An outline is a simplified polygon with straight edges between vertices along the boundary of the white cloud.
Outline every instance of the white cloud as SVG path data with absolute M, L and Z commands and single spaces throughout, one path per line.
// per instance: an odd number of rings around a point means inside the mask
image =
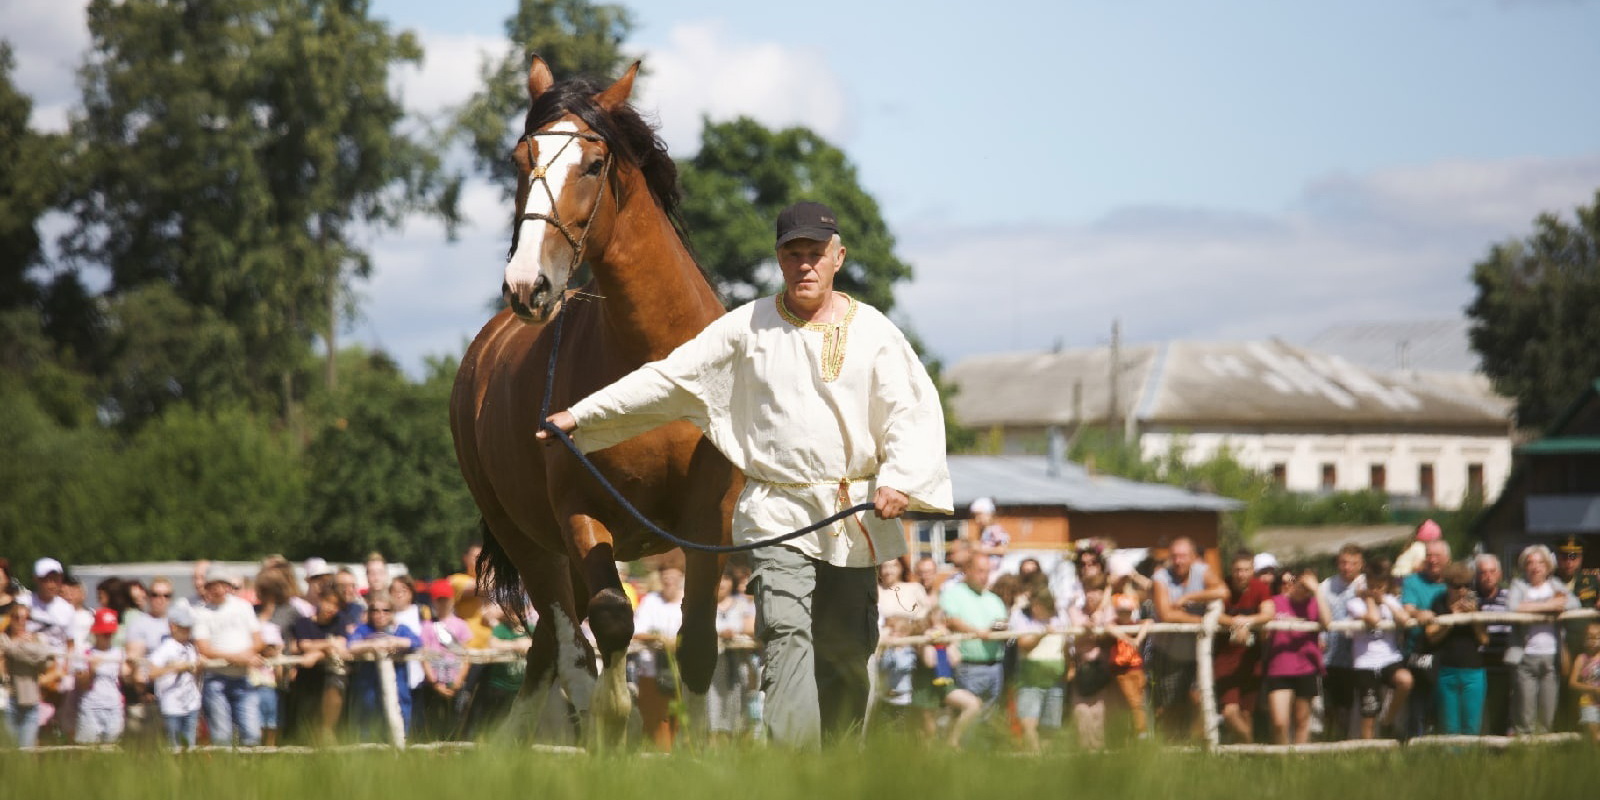
M 505 229 L 511 215 L 497 188 L 476 180 L 465 187 L 461 203 L 465 222 L 455 243 L 447 242 L 441 224 L 429 219 L 413 218 L 403 230 L 377 237 L 369 244 L 374 267 L 370 280 L 356 287 L 362 297 L 362 316 L 349 338 L 390 351 L 412 374 L 418 374 L 425 356 L 444 354 L 460 356 L 464 342 L 473 337 L 490 316 L 487 303 L 498 294 L 509 237 Z
M 479 70 L 486 57 L 498 57 L 508 44 L 504 37 L 466 34 L 444 34 L 419 31 L 424 51 L 424 61 L 420 68 L 406 66 L 393 70 L 392 77 L 408 110 L 427 117 L 461 104 L 481 86 Z
M 1125 209 L 1089 225 L 1042 226 L 1001 230 L 908 225 L 899 231 L 903 252 L 916 267 L 916 281 L 899 292 L 897 309 L 949 361 L 984 352 L 1049 348 L 1058 340 L 1077 347 L 1107 340 L 1112 319 L 1121 319 L 1124 334 L 1136 342 L 1172 338 L 1308 338 L 1326 326 L 1342 322 L 1458 318 L 1474 294 L 1469 270 L 1492 243 L 1529 234 L 1534 216 L 1543 211 L 1570 213 L 1575 206 L 1592 202 L 1600 179 L 1600 155 L 1578 158 L 1439 163 L 1315 181 L 1283 214 L 1258 216 L 1172 208 Z
M 26 0 L 21 3 L 7 2 L 5 11 L 6 25 L 1 35 L 12 45 L 17 64 L 13 79 L 18 88 L 32 98 L 34 106 L 29 125 L 39 130 L 58 131 L 66 129 L 68 108 L 79 98 L 74 76 L 90 43 L 85 14 L 87 0 Z
M 643 59 L 649 73 L 637 97 L 639 108 L 658 114 L 662 136 L 670 151 L 681 156 L 698 150 L 702 115 L 721 121 L 741 115 L 751 117 L 772 128 L 804 125 L 836 144 L 850 135 L 845 84 L 828 63 L 823 48 L 790 46 L 771 42 L 732 41 L 722 23 L 711 21 L 675 25 L 669 31 L 667 45 L 651 49 Z

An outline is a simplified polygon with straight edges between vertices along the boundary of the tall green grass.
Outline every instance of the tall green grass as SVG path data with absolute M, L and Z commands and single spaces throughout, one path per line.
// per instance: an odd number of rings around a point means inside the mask
M 0 799 L 132 800 L 186 798 L 241 800 L 347 800 L 358 798 L 461 800 L 530 798 L 780 800 L 991 798 L 1229 798 L 1353 799 L 1370 797 L 1518 800 L 1595 797 L 1600 786 L 1600 751 L 1581 745 L 1489 751 L 1408 750 L 1347 755 L 1233 756 L 1141 749 L 1103 754 L 1060 754 L 1034 758 L 1001 753 L 953 753 L 890 740 L 859 748 L 804 754 L 762 749 L 741 749 L 666 756 L 546 754 L 491 748 L 467 752 L 373 752 L 296 755 L 82 753 L 0 753 Z

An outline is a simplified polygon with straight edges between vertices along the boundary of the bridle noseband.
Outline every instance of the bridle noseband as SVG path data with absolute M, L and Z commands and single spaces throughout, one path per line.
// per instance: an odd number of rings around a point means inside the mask
M 541 136 L 564 136 L 568 137 L 550 160 L 552 165 L 575 139 L 579 139 L 604 144 L 604 138 L 589 131 L 532 131 L 519 138 L 515 147 L 526 146 L 530 165 L 530 195 L 535 183 L 542 186 L 550 202 L 550 214 L 526 212 L 526 201 L 524 211 L 515 217 L 511 245 L 507 257 L 508 263 L 514 255 L 519 243 L 521 223 L 527 221 L 544 221 L 564 237 L 573 251 L 573 269 L 581 263 L 587 238 L 609 183 L 612 164 L 612 156 L 608 148 L 601 173 L 602 188 L 583 227 L 581 236 L 577 236 L 561 221 L 557 201 L 546 176 L 546 168 L 539 165 L 533 147 L 533 138 Z

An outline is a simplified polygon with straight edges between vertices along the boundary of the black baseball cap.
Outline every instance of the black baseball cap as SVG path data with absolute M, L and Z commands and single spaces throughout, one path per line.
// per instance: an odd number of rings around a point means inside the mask
M 808 201 L 802 201 L 789 206 L 778 215 L 776 225 L 776 246 L 780 247 L 790 241 L 801 238 L 820 241 L 826 241 L 838 233 L 837 219 L 832 209 L 823 203 Z

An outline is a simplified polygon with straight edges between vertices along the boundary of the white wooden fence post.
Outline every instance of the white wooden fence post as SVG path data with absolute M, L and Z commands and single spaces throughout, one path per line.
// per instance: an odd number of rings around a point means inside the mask
M 406 735 L 403 716 L 399 705 L 395 666 L 390 654 L 380 650 L 377 655 L 381 698 L 393 746 L 400 750 L 406 748 Z
M 1205 748 L 1214 750 L 1220 743 L 1219 731 L 1220 719 L 1217 711 L 1214 684 L 1213 644 L 1218 627 L 1218 622 L 1222 609 L 1222 602 L 1213 600 L 1209 603 L 1203 618 L 1196 645 L 1197 675 L 1201 698 L 1201 708 L 1204 728 Z

